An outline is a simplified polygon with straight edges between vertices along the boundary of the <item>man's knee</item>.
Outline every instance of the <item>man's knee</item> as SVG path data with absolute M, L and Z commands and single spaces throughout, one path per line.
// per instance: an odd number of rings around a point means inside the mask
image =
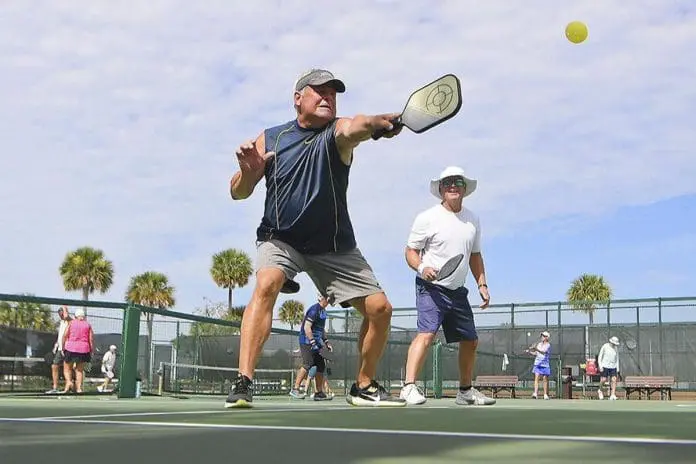
M 384 293 L 377 293 L 367 297 L 363 300 L 364 314 L 368 319 L 375 320 L 384 320 L 382 319 L 390 320 L 392 313 L 392 306 Z
M 436 335 L 435 333 L 427 332 L 421 332 L 416 335 L 414 342 L 427 346 L 430 346 L 434 341 Z
M 263 268 L 256 273 L 256 285 L 254 295 L 256 298 L 265 299 L 275 299 L 279 293 L 282 286 L 286 278 L 284 273 L 281 269 L 275 268 Z

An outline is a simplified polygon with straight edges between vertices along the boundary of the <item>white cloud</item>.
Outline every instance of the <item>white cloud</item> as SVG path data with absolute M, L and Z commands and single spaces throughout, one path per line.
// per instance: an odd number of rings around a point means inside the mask
M 250 201 L 232 202 L 227 195 L 228 178 L 236 168 L 233 149 L 265 128 L 291 118 L 290 91 L 295 76 L 309 66 L 326 66 L 344 77 L 349 91 L 339 99 L 341 113 L 398 111 L 411 90 L 448 71 L 457 74 L 463 83 L 464 105 L 457 118 L 423 135 L 406 133 L 396 140 L 365 145 L 357 150 L 349 198 L 361 248 L 390 285 L 389 292 L 397 306 L 411 305 L 411 276 L 403 264 L 402 245 L 414 215 L 434 201 L 427 192 L 427 180 L 448 164 L 461 164 L 480 180 L 480 188 L 469 204 L 481 214 L 487 237 L 511 233 L 526 225 L 560 218 L 604 214 L 624 205 L 644 204 L 695 192 L 696 160 L 690 150 L 696 143 L 692 113 L 695 103 L 696 21 L 688 2 L 523 2 L 361 2 L 309 7 L 305 2 L 264 2 L 256 5 L 216 1 L 199 5 L 174 0 L 145 3 L 7 2 L 0 6 L 0 127 L 3 212 L 0 280 L 4 291 L 63 295 L 56 269 L 67 250 L 85 244 L 100 247 L 116 262 L 117 280 L 108 298 L 121 298 L 130 275 L 153 268 L 168 273 L 178 289 L 179 309 L 187 311 L 205 295 L 224 298 L 224 291 L 215 288 L 207 273 L 211 254 L 230 245 L 254 253 L 254 230 L 261 216 L 263 186 Z M 586 44 L 572 45 L 562 37 L 565 23 L 578 18 L 587 22 L 591 34 Z M 301 298 L 310 302 L 314 291 L 304 276 Z M 239 302 L 249 298 L 251 286 L 236 292 Z

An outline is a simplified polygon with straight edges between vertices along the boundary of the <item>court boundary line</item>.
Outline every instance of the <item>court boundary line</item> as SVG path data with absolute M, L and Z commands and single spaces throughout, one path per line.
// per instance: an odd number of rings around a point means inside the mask
M 353 406 L 346 406 L 344 407 L 334 407 L 325 409 L 308 407 L 298 408 L 258 408 L 240 409 L 232 413 L 228 409 L 204 410 L 166 411 L 139 412 L 119 413 L 89 414 L 62 416 L 45 416 L 33 417 L 11 418 L 0 418 L 0 421 L 12 421 L 21 419 L 27 421 L 49 421 L 74 420 L 83 419 L 87 420 L 100 418 L 102 419 L 124 417 L 170 416 L 183 415 L 231 414 L 237 414 L 247 412 L 256 414 L 261 413 L 308 412 L 342 410 L 358 410 Z
M 438 437 L 510 440 L 583 442 L 591 443 L 678 445 L 696 446 L 696 440 L 641 437 L 612 437 L 590 436 L 536 435 L 493 433 L 404 430 L 318 427 L 255 425 L 231 424 L 209 424 L 178 422 L 117 421 L 80 419 L 48 419 L 0 418 L 0 422 L 44 423 L 48 424 L 67 423 L 87 425 L 110 425 L 170 428 L 215 429 L 248 430 L 246 431 L 261 430 L 301 432 L 338 433 L 423 436 Z

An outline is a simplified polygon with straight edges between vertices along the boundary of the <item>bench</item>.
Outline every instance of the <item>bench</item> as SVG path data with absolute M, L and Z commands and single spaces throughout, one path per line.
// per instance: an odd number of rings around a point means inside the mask
M 518 383 L 518 376 L 502 376 L 488 375 L 486 376 L 477 376 L 473 385 L 480 389 L 487 389 L 491 391 L 494 398 L 497 397 L 498 392 L 506 390 L 510 392 L 512 398 L 516 398 L 515 389 Z
M 660 392 L 660 398 L 663 399 L 666 397 L 670 400 L 672 399 L 671 391 L 676 379 L 672 376 L 626 376 L 624 380 L 624 386 L 626 394 L 626 400 L 630 399 L 630 395 L 634 393 L 638 393 L 638 398 L 642 400 L 642 394 L 644 391 L 647 395 L 647 399 L 650 399 L 651 393 Z

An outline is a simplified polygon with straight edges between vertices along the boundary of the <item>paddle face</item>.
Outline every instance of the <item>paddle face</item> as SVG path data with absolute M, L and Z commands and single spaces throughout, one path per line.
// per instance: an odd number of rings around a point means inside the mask
M 437 280 L 442 280 L 448 277 L 453 273 L 454 273 L 461 263 L 464 257 L 464 254 L 458 254 L 451 258 L 442 266 L 437 275 Z
M 452 74 L 447 74 L 417 90 L 411 94 L 401 115 L 392 122 L 396 129 L 400 126 L 405 126 L 415 133 L 422 133 L 446 121 L 456 115 L 461 108 L 462 104 L 460 80 Z M 376 140 L 383 136 L 386 131 L 378 131 L 373 134 L 372 138 Z
M 451 74 L 447 74 L 416 91 L 411 95 L 400 118 L 400 123 L 416 133 L 422 133 L 448 120 L 458 113 L 462 104 L 460 83 L 457 77 Z

